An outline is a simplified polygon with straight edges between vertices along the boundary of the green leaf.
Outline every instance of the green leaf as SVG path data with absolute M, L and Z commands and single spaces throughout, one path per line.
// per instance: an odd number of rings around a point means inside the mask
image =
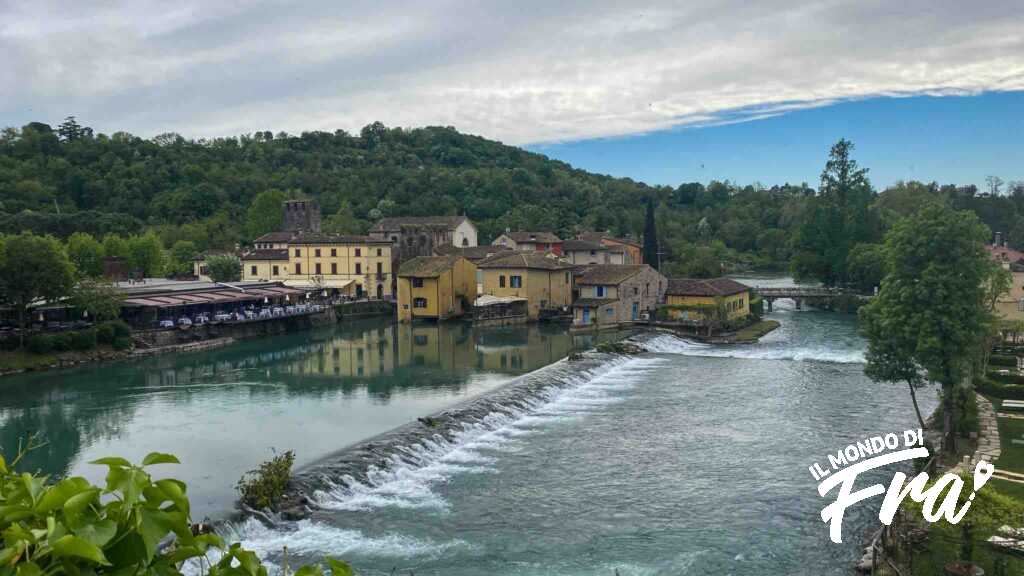
M 90 464 L 111 466 L 114 467 L 131 467 L 131 463 L 127 460 L 123 458 L 119 457 L 106 457 L 90 462 Z
M 176 456 L 170 454 L 155 452 L 150 453 L 143 459 L 142 466 L 147 466 L 159 464 L 180 464 L 180 462 Z
M 89 490 L 91 486 L 88 481 L 80 477 L 73 477 L 64 480 L 53 486 L 48 489 L 36 505 L 36 511 L 44 513 L 62 507 L 70 498 L 76 495 Z
M 329 557 L 327 557 L 326 560 L 331 570 L 332 576 L 354 576 L 354 572 L 351 566 L 346 562 Z
M 101 548 L 111 541 L 117 533 L 117 524 L 112 520 L 107 519 L 93 523 L 89 523 L 74 531 L 76 535 L 84 539 Z
M 61 538 L 51 543 L 51 547 L 55 557 L 76 557 L 86 559 L 102 565 L 111 565 L 100 548 L 94 544 L 82 538 L 75 536 L 69 535 Z
M 81 492 L 67 499 L 63 504 L 63 508 L 66 521 L 73 527 L 78 525 L 82 520 L 83 511 L 87 510 L 89 505 L 97 499 L 100 493 L 100 489 L 91 487 L 88 490 Z
M 25 562 L 19 564 L 16 571 L 17 576 L 43 576 L 43 572 L 39 566 L 33 562 Z
M 172 520 L 167 513 L 157 510 L 141 508 L 138 510 L 140 521 L 138 529 L 138 533 L 141 537 L 146 551 L 147 561 L 152 559 L 156 552 L 156 549 L 161 540 L 171 532 L 173 528 Z
M 44 490 L 45 482 L 45 478 L 37 478 L 28 473 L 23 473 L 20 477 L 23 486 L 33 504 L 37 502 L 39 497 Z
M 318 566 L 313 566 L 307 565 L 301 567 L 295 572 L 294 576 L 323 576 L 323 570 Z
M 6 461 L 2 455 L 0 455 L 0 475 L 4 475 L 8 473 L 7 464 L 6 466 Z

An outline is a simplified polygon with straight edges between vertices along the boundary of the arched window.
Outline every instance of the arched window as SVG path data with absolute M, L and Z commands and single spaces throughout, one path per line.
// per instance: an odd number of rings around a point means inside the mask
M 462 246 L 464 247 L 468 246 L 468 238 L 464 237 L 462 240 Z

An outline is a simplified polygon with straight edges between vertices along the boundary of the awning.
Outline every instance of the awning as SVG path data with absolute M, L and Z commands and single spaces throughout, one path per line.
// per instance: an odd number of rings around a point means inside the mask
M 344 289 L 356 281 L 352 279 L 323 279 L 318 281 L 304 280 L 284 280 L 285 285 L 289 287 L 302 288 L 313 291 L 323 289 Z
M 525 301 L 528 299 L 521 297 L 501 297 L 485 294 L 478 297 L 474 303 L 474 306 L 480 307 L 503 304 L 509 304 L 520 301 Z

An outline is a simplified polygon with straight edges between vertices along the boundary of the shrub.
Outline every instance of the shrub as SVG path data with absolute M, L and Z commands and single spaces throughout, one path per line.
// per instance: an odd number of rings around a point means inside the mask
M 1019 399 L 1024 400 L 1024 386 L 1004 384 L 990 379 L 980 379 L 975 385 L 976 391 L 983 394 L 1004 399 Z
M 106 322 L 97 327 L 97 341 L 106 344 L 113 344 L 119 338 L 130 337 L 131 333 L 130 327 L 123 320 L 115 320 Z
M 1002 374 L 996 371 L 989 371 L 987 375 L 988 379 L 997 382 L 1007 384 L 1016 384 L 1020 385 L 1024 384 L 1024 375 L 1014 374 L 1016 373 Z
M 170 454 L 149 453 L 137 467 L 123 458 L 109 457 L 91 462 L 109 468 L 104 487 L 94 486 L 80 476 L 51 481 L 50 477 L 21 472 L 15 469 L 26 452 L 21 450 L 9 465 L 0 456 L 0 499 L 4 504 L 0 519 L 0 575 L 76 574 L 100 576 L 134 574 L 159 574 L 163 576 L 182 576 L 183 562 L 193 559 L 201 562 L 205 576 L 267 576 L 267 570 L 255 553 L 244 549 L 237 543 L 227 547 L 217 534 L 193 534 L 186 484 L 174 479 L 153 480 L 149 467 L 160 464 L 176 464 L 179 460 Z M 353 572 L 347 563 L 326 558 L 333 576 L 350 576 Z M 296 573 L 306 576 L 323 576 L 320 566 L 301 567 Z M 220 549 L 223 555 L 214 562 L 206 554 L 211 549 Z M 161 546 L 162 541 L 174 539 L 174 546 Z
M 20 339 L 16 337 L 8 337 L 0 340 L 0 350 L 11 351 L 18 349 L 21 345 Z
M 122 351 L 123 350 L 127 350 L 131 348 L 133 343 L 131 337 L 122 337 L 124 336 L 115 338 L 111 346 L 116 350 Z
M 97 335 L 95 330 L 91 329 L 87 329 L 71 333 L 71 345 L 72 349 L 80 351 L 92 350 L 96 347 L 97 341 Z
M 71 350 L 72 346 L 72 334 L 67 332 L 54 333 L 50 336 L 51 344 L 51 349 L 56 352 L 62 352 Z
M 53 349 L 53 342 L 51 337 L 46 334 L 37 334 L 30 337 L 29 338 L 26 346 L 30 352 L 37 354 L 45 354 L 51 352 Z
M 294 462 L 294 452 L 289 450 L 260 465 L 258 469 L 252 470 L 245 474 L 238 482 L 236 487 L 240 494 L 242 503 L 254 509 L 262 509 L 269 508 L 277 504 L 283 495 L 291 475 L 291 469 Z

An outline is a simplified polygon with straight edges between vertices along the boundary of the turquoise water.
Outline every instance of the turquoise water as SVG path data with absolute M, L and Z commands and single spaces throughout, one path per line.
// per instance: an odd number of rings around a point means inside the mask
M 361 574 L 623 574 L 848 575 L 862 537 L 879 525 L 874 506 L 851 508 L 845 522 L 846 545 L 833 544 L 818 514 L 825 503 L 806 467 L 826 454 L 864 437 L 916 426 L 911 403 L 902 387 L 873 383 L 862 375 L 863 345 L 849 316 L 782 309 L 774 315 L 784 326 L 758 346 L 703 346 L 665 335 L 642 339 L 656 352 L 613 362 L 566 389 L 539 396 L 528 408 L 469 424 L 458 439 L 410 447 L 416 461 L 372 474 L 367 482 L 327 487 L 313 495 L 320 506 L 312 518 L 269 528 L 253 520 L 234 528 L 234 534 L 275 564 L 286 546 L 293 563 L 334 555 L 351 561 Z M 543 370 L 556 378 L 571 367 L 556 365 Z M 885 480 L 891 473 L 876 471 L 863 480 Z M 935 396 L 924 393 L 925 411 L 934 408 Z
M 223 515 L 234 506 L 236 481 L 248 470 L 271 457 L 275 451 L 295 450 L 298 467 L 357 441 L 388 430 L 509 382 L 512 378 L 564 358 L 575 346 L 590 347 L 592 336 L 572 336 L 561 327 L 532 325 L 495 329 L 476 329 L 465 323 L 400 325 L 378 317 L 322 330 L 243 342 L 218 350 L 110 364 L 75 370 L 9 377 L 0 381 L 0 449 L 9 454 L 30 431 L 40 434 L 46 445 L 28 455 L 25 466 L 58 475 L 83 475 L 96 483 L 103 479 L 104 469 L 87 462 L 112 454 L 139 461 L 151 450 L 175 453 L 184 463 L 168 471 L 188 484 L 196 517 Z

